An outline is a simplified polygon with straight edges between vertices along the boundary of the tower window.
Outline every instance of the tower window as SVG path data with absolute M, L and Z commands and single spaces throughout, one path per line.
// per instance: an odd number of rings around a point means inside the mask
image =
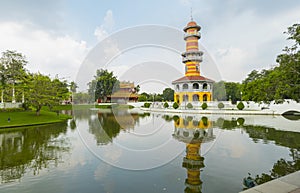
M 193 89 L 199 89 L 199 84 L 198 83 L 194 83 L 193 85 Z
M 207 83 L 204 83 L 203 85 L 203 89 L 206 90 L 208 87 Z
M 183 90 L 187 90 L 188 88 L 188 84 L 183 84 Z

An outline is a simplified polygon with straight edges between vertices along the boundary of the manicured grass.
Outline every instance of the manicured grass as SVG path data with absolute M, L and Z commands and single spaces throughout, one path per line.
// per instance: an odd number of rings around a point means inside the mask
M 53 112 L 45 111 L 41 111 L 40 115 L 38 117 L 34 111 L 22 111 L 20 112 L 0 112 L 0 128 L 18 127 L 23 126 L 37 125 L 44 124 L 54 123 L 63 121 L 68 119 L 72 117 L 71 116 L 62 114 L 57 115 L 57 113 Z M 10 118 L 10 121 L 8 121 L 8 118 Z

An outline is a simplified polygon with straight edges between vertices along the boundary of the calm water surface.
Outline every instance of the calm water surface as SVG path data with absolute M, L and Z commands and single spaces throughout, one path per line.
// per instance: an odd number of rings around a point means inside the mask
M 135 110 L 105 111 L 79 110 L 73 112 L 74 119 L 64 123 L 34 127 L 0 130 L 0 192 L 8 193 L 13 192 L 61 192 L 65 193 L 84 192 L 131 192 L 170 192 L 174 193 L 193 192 L 238 192 L 243 190 L 242 180 L 250 173 L 252 177 L 259 175 L 260 179 L 283 175 L 288 171 L 294 171 L 300 164 L 300 136 L 299 119 L 287 119 L 281 116 L 246 116 L 242 117 L 214 115 L 181 115 L 146 113 Z

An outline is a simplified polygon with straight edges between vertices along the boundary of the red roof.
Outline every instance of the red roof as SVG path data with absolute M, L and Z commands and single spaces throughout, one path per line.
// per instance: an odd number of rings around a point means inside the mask
M 189 26 L 197 26 L 196 22 L 195 21 L 191 21 L 186 25 Z
M 197 81 L 201 81 L 214 82 L 214 81 L 203 76 L 185 76 L 183 77 L 178 79 L 172 82 L 173 83 L 182 82 Z

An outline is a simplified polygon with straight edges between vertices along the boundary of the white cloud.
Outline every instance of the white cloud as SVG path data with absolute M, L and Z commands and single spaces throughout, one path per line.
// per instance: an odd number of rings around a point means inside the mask
M 110 10 L 109 9 L 106 13 L 106 14 L 103 20 L 103 24 L 102 24 L 96 28 L 94 34 L 97 38 L 100 41 L 107 37 L 109 32 L 113 29 L 115 22 L 113 16 L 113 12 Z
M 36 72 L 38 71 L 44 74 L 49 74 L 53 76 L 57 74 L 61 77 L 69 77 L 68 80 L 74 80 L 78 69 L 89 49 L 84 41 L 78 41 L 67 35 L 61 36 L 55 36 L 45 31 L 31 27 L 31 23 L 2 22 L 0 25 L 0 51 L 2 52 L 6 50 L 16 50 L 26 56 L 29 63 L 26 68 L 31 72 Z

